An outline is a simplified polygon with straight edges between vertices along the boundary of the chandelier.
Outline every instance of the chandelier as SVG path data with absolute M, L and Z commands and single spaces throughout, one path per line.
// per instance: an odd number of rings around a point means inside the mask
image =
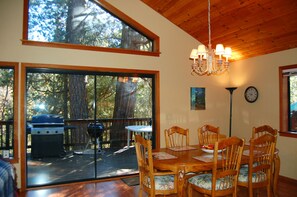
M 224 48 L 223 44 L 217 44 L 216 46 L 216 50 L 212 49 L 211 40 L 211 34 L 210 13 L 210 0 L 208 0 L 208 34 L 209 38 L 208 49 L 206 49 L 205 45 L 199 45 L 197 49 L 193 49 L 191 52 L 190 57 L 193 61 L 191 75 L 196 74 L 201 76 L 204 75 L 218 75 L 223 73 L 228 70 L 229 66 L 228 58 L 230 58 L 232 54 L 232 50 L 229 46 Z

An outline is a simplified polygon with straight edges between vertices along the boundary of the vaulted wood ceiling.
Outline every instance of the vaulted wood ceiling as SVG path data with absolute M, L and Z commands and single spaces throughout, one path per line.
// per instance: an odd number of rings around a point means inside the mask
M 211 41 L 213 49 L 217 43 L 221 43 L 232 48 L 233 52 L 232 61 L 244 59 L 297 47 L 297 0 L 211 0 Z M 140 0 L 202 43 L 208 46 L 208 29 L 207 14 L 208 0 Z

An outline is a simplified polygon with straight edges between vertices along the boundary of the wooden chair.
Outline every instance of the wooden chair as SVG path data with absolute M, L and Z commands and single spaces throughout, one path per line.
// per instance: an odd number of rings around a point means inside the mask
M 267 192 L 267 196 L 270 197 L 271 195 L 271 177 L 272 163 L 274 156 L 275 149 L 276 137 L 270 134 L 266 134 L 256 138 L 251 138 L 248 152 L 249 150 L 249 162 L 247 167 L 245 166 L 241 167 L 239 176 L 238 177 L 238 185 L 248 188 L 249 197 L 253 197 L 253 189 L 266 187 Z
M 257 138 L 263 135 L 268 134 L 272 135 L 276 137 L 277 137 L 277 132 L 278 132 L 277 130 L 272 128 L 271 126 L 267 125 L 263 125 L 258 127 L 253 127 L 252 132 L 252 138 Z
M 176 147 L 181 146 L 189 146 L 189 129 L 185 129 L 177 126 L 174 126 L 168 129 L 165 129 L 164 134 L 165 132 L 165 136 L 166 148 Z
M 274 156 L 272 170 L 272 175 L 273 177 L 271 182 L 273 190 L 274 195 L 276 195 L 277 191 L 277 187 L 279 174 L 280 168 L 280 158 L 278 153 L 277 152 Z M 268 134 L 273 135 L 275 138 L 276 136 L 276 143 L 277 141 L 277 135 L 278 131 L 277 129 L 273 129 L 271 126 L 267 125 L 263 125 L 258 127 L 253 127 L 252 132 L 252 138 L 257 138 L 263 135 Z M 276 148 L 276 145 L 275 146 Z
M 177 193 L 177 177 L 176 173 L 172 172 L 158 172 L 153 168 L 152 145 L 151 141 L 145 139 L 140 135 L 135 135 L 136 145 L 136 150 L 139 172 L 139 180 L 140 184 L 139 189 L 139 196 L 142 196 L 143 192 L 147 192 L 149 196 L 161 195 L 165 195 Z
M 198 138 L 200 146 L 211 144 L 213 144 L 217 141 L 219 141 L 220 131 L 219 127 L 215 127 L 211 125 L 205 124 L 207 125 L 201 126 L 203 127 L 198 128 Z
M 205 195 L 214 196 L 218 196 L 233 195 L 233 197 L 237 197 L 237 180 L 239 172 L 241 159 L 242 154 L 244 145 L 244 140 L 237 137 L 230 137 L 219 142 L 215 142 L 214 157 L 214 164 L 212 168 L 212 172 L 191 177 L 188 181 L 188 196 L 192 196 L 192 191 L 193 189 Z M 220 154 L 218 150 L 222 150 Z

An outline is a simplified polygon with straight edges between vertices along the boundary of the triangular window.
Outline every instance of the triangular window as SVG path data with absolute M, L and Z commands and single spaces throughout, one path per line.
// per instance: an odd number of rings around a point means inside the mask
M 23 44 L 56 47 L 82 49 L 137 54 L 159 56 L 159 37 L 144 27 L 103 0 L 25 0 L 25 4 L 26 8 L 24 14 L 24 27 Z

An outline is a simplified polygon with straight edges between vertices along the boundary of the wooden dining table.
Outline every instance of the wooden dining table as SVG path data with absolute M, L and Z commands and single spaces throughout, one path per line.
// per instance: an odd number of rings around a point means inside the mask
M 209 171 L 212 170 L 213 163 L 212 158 L 213 153 L 207 153 L 203 151 L 198 145 L 193 145 L 179 149 L 173 150 L 169 148 L 165 148 L 155 149 L 153 152 L 153 156 L 154 168 L 158 170 L 164 171 L 169 170 L 176 173 L 178 178 L 178 184 L 177 186 L 178 196 L 185 196 L 186 187 L 185 189 L 186 174 L 193 172 L 197 173 L 205 171 Z M 273 191 L 276 192 L 276 187 L 278 176 L 279 171 L 279 165 L 275 165 L 278 169 L 273 171 L 278 173 L 273 176 Z M 247 164 L 249 157 L 243 154 L 241 162 L 243 164 Z

